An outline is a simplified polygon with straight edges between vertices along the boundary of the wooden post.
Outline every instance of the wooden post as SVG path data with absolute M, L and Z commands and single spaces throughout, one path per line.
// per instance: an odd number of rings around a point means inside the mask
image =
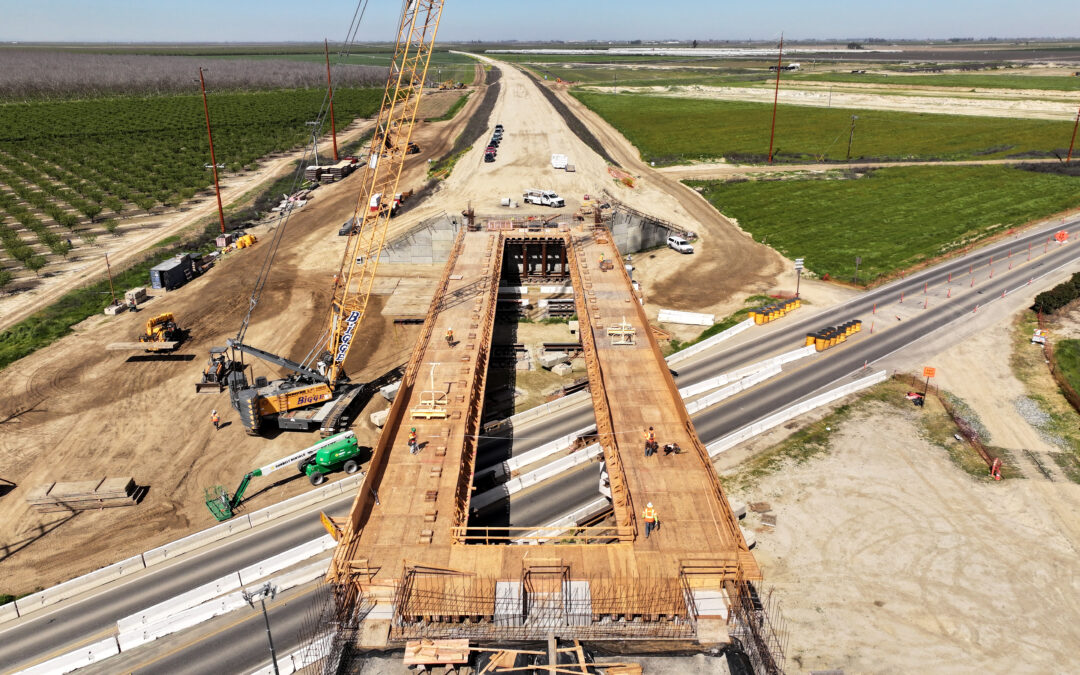
M 225 234 L 225 227 L 218 175 L 217 166 L 212 136 L 210 120 L 203 73 L 203 69 L 199 67 L 199 76 L 200 84 L 204 106 L 213 173 L 215 189 L 221 233 Z

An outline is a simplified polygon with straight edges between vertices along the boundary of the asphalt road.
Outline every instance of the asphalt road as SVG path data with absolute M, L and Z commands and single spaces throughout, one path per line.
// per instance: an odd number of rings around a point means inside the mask
M 321 509 L 335 515 L 347 512 L 352 498 L 342 498 L 215 545 L 201 554 L 179 559 L 176 563 L 152 568 L 86 599 L 63 603 L 0 631 L 0 662 L 9 668 L 55 656 L 112 634 L 118 619 L 321 535 L 324 531 L 313 514 Z M 814 357 L 813 368 L 798 367 L 693 418 L 701 440 L 709 442 L 806 396 L 908 345 L 919 338 L 971 312 L 975 300 L 965 298 L 931 308 L 872 338 L 864 332 L 851 342 Z M 678 385 L 686 386 L 801 345 L 804 333 L 866 314 L 874 304 L 894 303 L 899 293 L 920 294 L 924 283 L 942 284 L 951 272 L 956 277 L 967 273 L 970 264 L 985 265 L 990 257 L 1001 261 L 1012 249 L 1019 260 L 1026 257 L 1028 242 L 1040 250 L 1049 233 L 1061 228 L 1051 227 L 1008 240 L 885 286 L 803 320 L 786 320 L 753 342 L 715 351 L 679 365 Z M 591 465 L 514 496 L 509 503 L 509 523 L 518 526 L 542 525 L 596 497 L 595 465 Z M 477 464 L 481 469 L 595 422 L 590 405 L 571 408 L 515 429 L 510 447 L 496 439 L 483 439 Z M 1061 248 L 1052 243 L 1050 252 L 1032 265 L 998 270 L 993 279 L 978 282 L 987 302 L 1055 268 L 1075 262 L 1080 253 L 1075 242 Z M 223 637 L 230 649 L 200 649 L 183 652 L 175 664 L 158 661 L 152 666 L 175 665 L 176 669 L 151 670 L 146 672 L 191 672 L 222 671 L 222 658 L 241 658 L 237 638 Z M 186 670 L 188 663 L 214 653 L 203 669 Z M 288 610 L 281 610 L 284 653 L 289 622 Z M 220 634 L 227 637 L 234 630 L 251 630 L 249 621 Z M 1075 220 L 1067 228 L 1074 237 L 1079 227 Z M 264 628 L 256 621 L 256 631 L 265 637 Z M 256 667 L 266 658 L 251 656 Z

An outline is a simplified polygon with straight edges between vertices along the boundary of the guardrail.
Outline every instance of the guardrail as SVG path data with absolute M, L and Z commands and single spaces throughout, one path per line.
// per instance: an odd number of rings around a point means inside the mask
M 224 538 L 297 511 L 308 506 L 355 489 L 363 479 L 363 474 L 351 476 L 259 510 L 239 517 L 140 554 L 19 599 L 0 607 L 0 624 L 17 619 L 139 571 L 171 560 Z
M 719 402 L 773 377 L 781 372 L 781 366 L 776 363 L 747 377 L 742 378 L 723 388 L 706 395 L 695 401 L 685 404 L 688 413 L 693 415 Z
M 73 651 L 19 671 L 23 675 L 58 675 L 91 665 L 121 653 L 116 637 L 111 637 L 104 640 L 90 644 Z
M 887 374 L 884 370 L 796 404 L 736 431 L 706 446 L 709 456 L 713 458 L 743 441 L 758 435 L 804 413 L 837 400 L 849 394 L 882 382 L 887 379 Z

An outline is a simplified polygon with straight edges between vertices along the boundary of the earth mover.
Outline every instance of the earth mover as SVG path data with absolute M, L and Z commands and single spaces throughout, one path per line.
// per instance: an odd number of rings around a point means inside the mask
M 306 449 L 283 458 L 245 474 L 235 492 L 231 495 L 220 485 L 207 489 L 204 494 L 207 507 L 219 522 L 230 519 L 243 502 L 243 498 L 252 478 L 267 475 L 282 468 L 295 464 L 301 474 L 306 474 L 312 485 L 317 486 L 326 482 L 326 474 L 340 469 L 351 475 L 359 470 L 360 447 L 353 431 L 347 431 L 326 439 Z

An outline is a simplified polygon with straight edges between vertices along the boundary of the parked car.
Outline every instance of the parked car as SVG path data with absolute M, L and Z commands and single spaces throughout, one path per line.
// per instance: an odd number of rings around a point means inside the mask
M 494 152 L 486 152 L 484 156 L 484 161 L 488 163 L 495 162 L 496 156 Z
M 681 237 L 675 236 L 669 236 L 667 239 L 667 246 L 683 254 L 691 254 L 695 251 L 691 244 Z

